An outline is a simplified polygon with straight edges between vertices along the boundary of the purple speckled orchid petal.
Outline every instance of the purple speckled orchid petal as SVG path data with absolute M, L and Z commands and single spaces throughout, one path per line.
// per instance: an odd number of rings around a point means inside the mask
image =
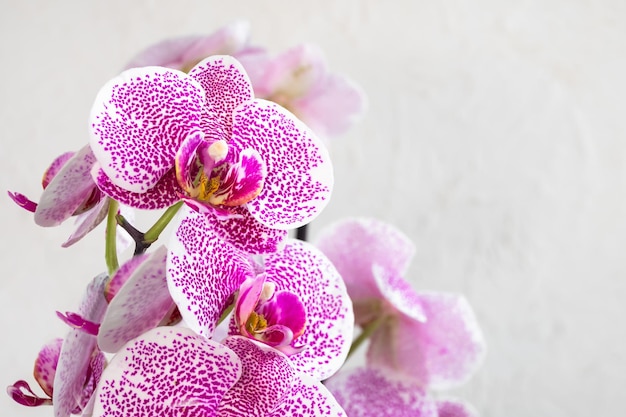
M 358 368 L 347 370 L 343 370 L 329 380 L 325 381 L 325 385 L 350 417 L 367 417 L 371 416 L 384 417 L 396 417 L 400 416 L 415 417 L 437 417 L 437 409 L 435 403 L 424 389 L 394 375 L 375 368 Z
M 74 156 L 75 152 L 71 151 L 70 152 L 66 152 L 55 158 L 49 167 L 47 168 L 42 177 L 42 186 L 45 190 L 56 174 L 57 175 L 63 166 Z
M 90 173 L 96 159 L 89 146 L 87 145 L 74 154 L 61 168 L 42 193 L 34 217 L 36 224 L 46 227 L 59 225 L 74 214 L 93 193 L 95 185 Z
M 355 303 L 372 298 L 380 299 L 381 295 L 376 285 L 372 270 L 372 265 L 377 264 L 388 270 L 402 274 L 406 271 L 415 251 L 415 247 L 408 237 L 392 226 L 379 220 L 364 218 L 351 218 L 334 223 L 324 229 L 317 238 L 315 244 L 333 263 L 345 281 L 349 294 Z
M 165 174 L 174 167 L 174 157 L 180 145 L 188 135 L 201 134 L 199 127 L 200 117 L 204 103 L 204 92 L 199 84 L 185 73 L 176 70 L 159 67 L 145 67 L 126 70 L 103 86 L 96 98 L 90 114 L 90 143 L 101 167 L 113 184 L 131 192 L 144 193 L 155 186 Z
M 73 233 L 69 237 L 61 246 L 67 248 L 80 240 L 88 233 L 101 223 L 107 216 L 110 199 L 105 197 L 100 200 L 93 208 L 77 216 L 76 221 L 77 226 Z
M 443 399 L 437 401 L 438 417 L 478 417 L 479 415 L 476 409 L 471 405 L 463 401 L 454 399 Z
M 360 86 L 346 77 L 335 74 L 328 74 L 326 78 L 316 86 L 304 97 L 294 100 L 289 108 L 314 131 L 324 138 L 336 136 L 343 134 L 363 117 L 367 107 L 366 95 Z
M 298 371 L 307 374 L 319 380 L 324 380 L 337 371 L 344 362 L 352 341 L 354 319 L 351 302 L 341 277 L 327 258 L 312 245 L 292 238 L 280 252 L 268 255 L 265 260 L 265 265 L 268 282 L 274 282 L 277 290 L 289 291 L 297 295 L 306 309 L 307 317 L 306 331 L 297 339 L 297 344 L 306 346 L 303 351 L 288 357 Z
M 16 192 L 7 191 L 9 196 L 17 205 L 30 212 L 34 213 L 37 207 L 37 203 L 31 200 L 23 194 Z
M 375 264 L 372 267 L 372 272 L 374 276 L 374 280 L 383 299 L 386 301 L 388 308 L 398 311 L 415 320 L 422 322 L 426 322 L 427 318 L 421 303 L 421 299 L 417 293 L 405 279 L 393 271 L 389 271 L 379 265 Z
M 291 388 L 291 392 L 287 396 L 282 402 L 268 417 L 298 416 L 301 417 L 322 417 L 326 416 L 339 417 L 346 417 L 348 416 L 327 388 L 318 381 L 306 375 L 298 375 Z
M 172 169 L 165 174 L 153 188 L 143 193 L 134 193 L 119 187 L 112 183 L 106 173 L 96 165 L 92 175 L 99 189 L 106 195 L 122 204 L 135 208 L 147 210 L 154 210 L 168 207 L 180 200 L 180 188 L 177 182 L 175 169 Z
M 6 391 L 9 397 L 21 405 L 31 407 L 36 407 L 44 405 L 52 405 L 52 399 L 41 397 L 34 393 L 27 382 L 23 380 L 17 380 L 14 384 L 7 387 Z
M 42 347 L 36 359 L 33 373 L 36 380 L 42 389 L 48 396 L 52 397 L 54 379 L 63 341 L 61 338 L 56 338 L 51 341 Z
M 249 36 L 249 24 L 244 21 L 236 21 L 207 36 L 190 36 L 165 40 L 149 47 L 137 55 L 127 64 L 126 68 L 140 67 L 153 65 L 157 65 L 182 70 L 187 70 L 206 57 L 212 55 L 234 55 L 246 46 Z
M 191 329 L 181 328 L 160 327 L 151 330 L 124 346 L 112 360 L 104 371 L 97 389 L 93 413 L 93 417 L 111 417 L 198 416 L 215 417 L 223 397 L 240 378 L 242 371 L 241 362 L 236 354 L 225 346 L 195 334 Z
M 96 348 L 96 337 L 77 329 L 73 329 L 69 332 L 64 340 L 61 351 L 54 381 L 53 401 L 55 417 L 68 417 L 77 407 L 84 407 L 87 400 L 83 391 L 92 358 L 93 353 Z M 102 320 L 107 305 L 104 295 L 104 286 L 107 279 L 106 273 L 93 278 L 76 313 L 90 321 L 98 323 Z M 84 399 L 84 403 L 79 402 Z
M 215 205 L 234 206 L 243 205 L 258 196 L 262 189 L 267 172 L 266 166 L 258 152 L 253 149 L 245 149 L 239 156 L 239 160 L 235 163 L 228 165 L 221 165 L 226 168 L 219 170 L 219 174 L 220 186 L 209 201 Z
M 224 220 L 218 218 L 214 213 L 206 213 L 207 218 L 213 231 L 221 238 L 232 244 L 236 247 L 245 252 L 253 254 L 260 254 L 277 252 L 288 235 L 288 230 L 280 230 L 265 226 L 257 221 L 248 211 L 247 207 L 242 206 L 228 208 L 237 217 Z
M 189 76 L 197 81 L 202 87 L 206 93 L 206 111 L 210 112 L 217 124 L 223 127 L 227 138 L 230 137 L 231 127 L 233 122 L 232 117 L 233 112 L 236 107 L 254 98 L 253 88 L 244 68 L 234 57 L 225 55 L 215 55 L 202 60 L 189 72 Z M 211 137 L 210 133 L 206 134 Z
M 418 292 L 427 320 L 424 324 L 403 315 L 392 318 L 388 325 L 384 325 L 371 336 L 367 354 L 368 363 L 389 369 L 432 389 L 449 389 L 465 383 L 478 368 L 482 362 L 486 351 L 486 345 L 472 308 L 464 297 L 448 293 L 426 292 Z
M 105 299 L 110 303 L 123 286 L 130 278 L 135 270 L 146 260 L 149 254 L 145 253 L 140 255 L 134 256 L 120 266 L 113 276 L 109 279 L 105 285 L 104 292 Z
M 210 229 L 205 215 L 198 213 L 187 207 L 183 207 L 178 215 L 174 226 L 175 232 L 170 241 L 167 259 L 167 281 L 170 293 L 187 325 L 200 334 L 210 338 L 217 322 L 232 295 L 248 277 L 252 276 L 252 270 L 244 254 L 215 235 Z
M 259 416 L 265 416 L 279 405 L 291 389 L 295 374 L 286 356 L 272 348 L 243 337 L 236 336 L 225 339 L 223 343 L 237 354 L 242 364 L 242 372 L 241 377 L 233 387 L 225 395 L 219 409 L 218 417 Z
M 106 352 L 114 353 L 130 340 L 157 326 L 170 311 L 174 303 L 168 291 L 165 269 L 167 252 L 166 246 L 161 246 L 152 252 L 144 260 L 132 273 L 126 282 L 111 301 L 103 318 L 98 335 L 98 344 L 101 349 Z
M 232 139 L 229 144 L 240 152 L 247 148 L 252 148 L 258 151 L 267 166 L 267 175 L 263 189 L 257 198 L 247 204 L 250 213 L 261 223 L 269 227 L 284 229 L 296 228 L 313 220 L 329 202 L 334 180 L 332 164 L 327 149 L 314 133 L 287 110 L 272 102 L 258 99 L 243 104 L 235 110 Z

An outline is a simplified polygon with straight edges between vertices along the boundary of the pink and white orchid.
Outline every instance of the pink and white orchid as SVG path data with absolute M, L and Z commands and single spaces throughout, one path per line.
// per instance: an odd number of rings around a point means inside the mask
M 218 322 L 238 290 L 230 330 L 231 335 L 242 335 L 265 344 L 288 355 L 293 367 L 299 372 L 321 381 L 335 373 L 344 362 L 351 344 L 354 319 L 352 305 L 340 276 L 327 258 L 311 245 L 297 240 L 288 240 L 282 250 L 262 257 L 261 262 L 255 262 L 244 252 L 225 242 L 204 226 L 204 216 L 189 209 L 180 214 L 175 233 L 169 245 L 167 276 L 170 292 L 187 326 L 206 338 L 211 338 Z
M 99 188 L 107 195 L 129 206 L 144 209 L 156 209 L 168 206 L 181 199 L 198 211 L 205 213 L 217 233 L 237 244 L 238 232 L 245 230 L 259 236 L 268 236 L 273 244 L 285 238 L 287 229 L 295 228 L 310 222 L 328 203 L 333 183 L 333 172 L 327 150 L 309 129 L 290 113 L 274 103 L 255 98 L 246 72 L 238 61 L 228 56 L 213 56 L 202 61 L 187 74 L 162 67 L 131 68 L 107 83 L 98 94 L 91 112 L 91 146 L 98 161 L 93 173 Z M 250 251 L 262 253 L 276 250 L 276 246 L 260 242 L 257 247 L 246 247 Z
M 222 344 L 205 338 L 186 328 L 167 328 L 153 329 L 126 344 L 116 355 L 105 370 L 94 396 L 93 417 L 143 417 L 162 416 L 173 417 L 195 415 L 223 417 L 238 416 L 277 417 L 287 415 L 344 417 L 345 413 L 322 384 L 298 375 L 287 357 L 271 347 L 240 336 L 227 337 Z
M 459 385 L 468 380 L 481 364 L 486 348 L 483 336 L 471 307 L 464 297 L 448 293 L 429 291 L 415 291 L 403 277 L 415 250 L 411 241 L 391 225 L 372 219 L 347 219 L 331 226 L 321 233 L 317 241 L 317 246 L 333 263 L 344 279 L 354 305 L 357 325 L 373 330 L 367 354 L 368 363 L 397 372 L 430 389 L 448 389 Z

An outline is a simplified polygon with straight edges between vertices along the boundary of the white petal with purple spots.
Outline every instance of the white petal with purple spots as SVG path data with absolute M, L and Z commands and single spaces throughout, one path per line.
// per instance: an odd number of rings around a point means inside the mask
M 268 417 L 298 416 L 299 417 L 322 417 L 326 416 L 339 417 L 348 417 L 343 409 L 337 402 L 328 389 L 318 381 L 306 375 L 300 374 L 296 378 L 291 388 L 291 392 L 284 398 L 282 402 Z

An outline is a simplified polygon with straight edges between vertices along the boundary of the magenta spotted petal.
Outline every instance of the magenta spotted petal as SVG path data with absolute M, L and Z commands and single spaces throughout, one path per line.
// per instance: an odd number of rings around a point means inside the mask
M 61 338 L 56 338 L 44 346 L 40 351 L 35 362 L 34 369 L 34 377 L 44 392 L 50 397 L 52 397 L 54 379 L 63 341 Z
M 144 258 L 142 263 L 134 271 L 109 304 L 98 334 L 98 345 L 102 351 L 114 353 L 130 340 L 157 326 L 170 311 L 174 304 L 168 292 L 165 269 L 167 252 L 166 246 L 162 246 Z
M 115 272 L 105 285 L 104 294 L 106 300 L 110 303 L 116 295 L 130 278 L 136 269 L 145 262 L 149 254 L 145 253 L 140 255 L 134 256 L 120 266 Z
M 103 221 L 107 216 L 109 207 L 110 199 L 103 197 L 98 203 L 89 210 L 77 216 L 76 221 L 77 228 L 61 246 L 67 248 L 80 240 Z
M 301 417 L 348 417 L 345 412 L 325 386 L 318 381 L 306 375 L 299 374 L 292 385 L 291 391 L 282 402 L 268 417 L 298 416 Z
M 58 171 L 47 185 L 42 194 L 36 209 L 34 217 L 36 223 L 42 227 L 57 226 L 70 217 L 85 204 L 96 190 L 94 182 L 91 177 L 90 173 L 96 159 L 89 146 L 85 146 L 73 155 Z
M 356 218 L 340 221 L 329 226 L 320 234 L 316 241 L 316 245 L 333 263 L 345 281 L 349 294 L 354 301 L 372 298 L 380 298 L 380 294 L 376 284 L 372 268 L 374 264 L 401 274 L 405 273 L 414 254 L 415 248 L 412 242 L 402 233 L 392 226 L 378 220 L 363 218 Z
M 272 348 L 243 337 L 235 336 L 225 339 L 224 345 L 236 353 L 242 364 L 242 372 L 241 377 L 237 382 L 226 394 L 221 402 L 218 414 L 219 417 L 235 416 L 265 416 L 279 405 L 291 390 L 295 375 L 287 357 Z
M 232 295 L 246 279 L 252 275 L 252 270 L 244 254 L 217 236 L 209 229 L 206 216 L 183 206 L 174 226 L 175 232 L 170 242 L 167 260 L 167 281 L 171 296 L 177 305 L 184 320 L 193 330 L 206 337 L 211 337 L 217 322 Z
M 384 371 L 373 368 L 358 368 L 349 370 L 343 370 L 324 383 L 349 417 L 397 417 L 401 416 L 414 417 L 438 417 L 436 404 L 423 389 L 403 379 Z
M 341 277 L 327 258 L 312 245 L 298 240 L 289 240 L 282 251 L 268 255 L 265 259 L 265 270 L 268 282 L 275 282 L 277 291 L 288 291 L 297 295 L 305 308 L 307 320 L 304 333 L 296 340 L 298 344 L 306 347 L 303 351 L 288 357 L 298 371 L 309 375 L 319 380 L 324 380 L 336 372 L 344 362 L 351 344 L 354 320 L 351 302 Z
M 239 379 L 242 373 L 241 361 L 235 353 L 225 346 L 207 339 L 186 328 L 165 328 L 159 327 L 151 330 L 124 346 L 112 360 L 104 372 L 97 390 L 93 413 L 93 417 L 150 417 L 217 416 L 216 411 L 223 397 Z
M 252 148 L 258 151 L 267 167 L 267 175 L 263 189 L 257 198 L 246 204 L 253 217 L 266 226 L 281 229 L 288 229 L 298 227 L 312 221 L 329 202 L 333 186 L 333 170 L 328 151 L 320 140 L 310 130 L 291 113 L 272 102 L 257 99 L 240 105 L 234 112 L 234 119 L 232 141 L 228 144 L 240 152 L 247 148 Z
M 393 309 L 417 321 L 423 322 L 427 322 L 427 317 L 422 306 L 421 298 L 405 279 L 392 270 L 387 270 L 379 265 L 374 264 L 372 267 L 375 283 L 381 296 L 387 303 L 386 308 Z
M 84 407 L 88 400 L 90 395 L 84 392 L 85 385 L 88 381 L 89 371 L 96 346 L 96 337 L 77 329 L 73 329 L 66 336 L 61 350 L 54 380 L 53 402 L 55 417 L 67 417 L 74 411 L 77 406 Z M 101 322 L 107 305 L 104 295 L 104 287 L 107 277 L 104 273 L 93 279 L 89 285 L 78 309 L 77 314 L 89 321 L 97 323 Z
M 449 389 L 465 383 L 481 365 L 486 351 L 486 346 L 483 336 L 471 307 L 464 297 L 452 294 L 432 292 L 418 292 L 427 321 L 423 323 L 402 315 L 392 319 L 390 325 L 381 327 L 372 335 L 367 357 L 370 364 L 394 370 L 403 374 L 421 384 L 436 389 Z
M 478 417 L 479 415 L 473 406 L 465 402 L 459 400 L 449 399 L 437 400 L 438 417 Z
M 59 172 L 62 168 L 76 153 L 71 151 L 62 154 L 55 158 L 48 168 L 47 168 L 42 177 L 42 185 L 43 189 L 47 188 L 47 187 L 52 180 Z
M 203 88 L 193 79 L 180 71 L 159 67 L 130 68 L 104 85 L 98 94 L 93 105 L 90 118 L 91 127 L 90 144 L 102 168 L 113 184 L 133 193 L 144 193 L 155 186 L 167 172 L 174 168 L 174 157 L 180 145 L 188 135 L 198 134 L 200 118 L 205 100 Z

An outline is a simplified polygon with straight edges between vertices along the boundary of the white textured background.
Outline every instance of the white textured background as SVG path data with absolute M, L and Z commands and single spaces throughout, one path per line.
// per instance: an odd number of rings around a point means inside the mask
M 42 171 L 59 152 L 78 149 L 86 140 L 88 111 L 98 89 L 140 49 L 165 37 L 209 32 L 239 17 L 251 21 L 254 41 L 277 52 L 303 41 L 315 41 L 326 50 L 330 66 L 357 79 L 369 95 L 370 109 L 364 121 L 333 146 L 337 190 L 329 207 L 314 224 L 312 230 L 347 215 L 372 215 L 396 224 L 412 237 L 419 249 L 409 277 L 417 288 L 464 292 L 475 308 L 490 348 L 484 367 L 465 388 L 453 392 L 471 401 L 485 417 L 626 416 L 623 397 L 626 386 L 626 84 L 626 5 L 623 1 L 541 0 L 327 1 L 310 2 L 126 1 L 0 1 L 0 193 L 11 188 L 37 199 Z M 30 377 L 32 362 L 41 343 L 66 331 L 53 311 L 74 309 L 86 281 L 104 269 L 102 229 L 67 251 L 59 247 L 72 228 L 41 229 L 6 197 L 0 197 L 0 323 L 3 333 L 0 343 L 0 387 Z M 0 393 L 1 416 L 51 416 L 51 409 L 22 409 Z

